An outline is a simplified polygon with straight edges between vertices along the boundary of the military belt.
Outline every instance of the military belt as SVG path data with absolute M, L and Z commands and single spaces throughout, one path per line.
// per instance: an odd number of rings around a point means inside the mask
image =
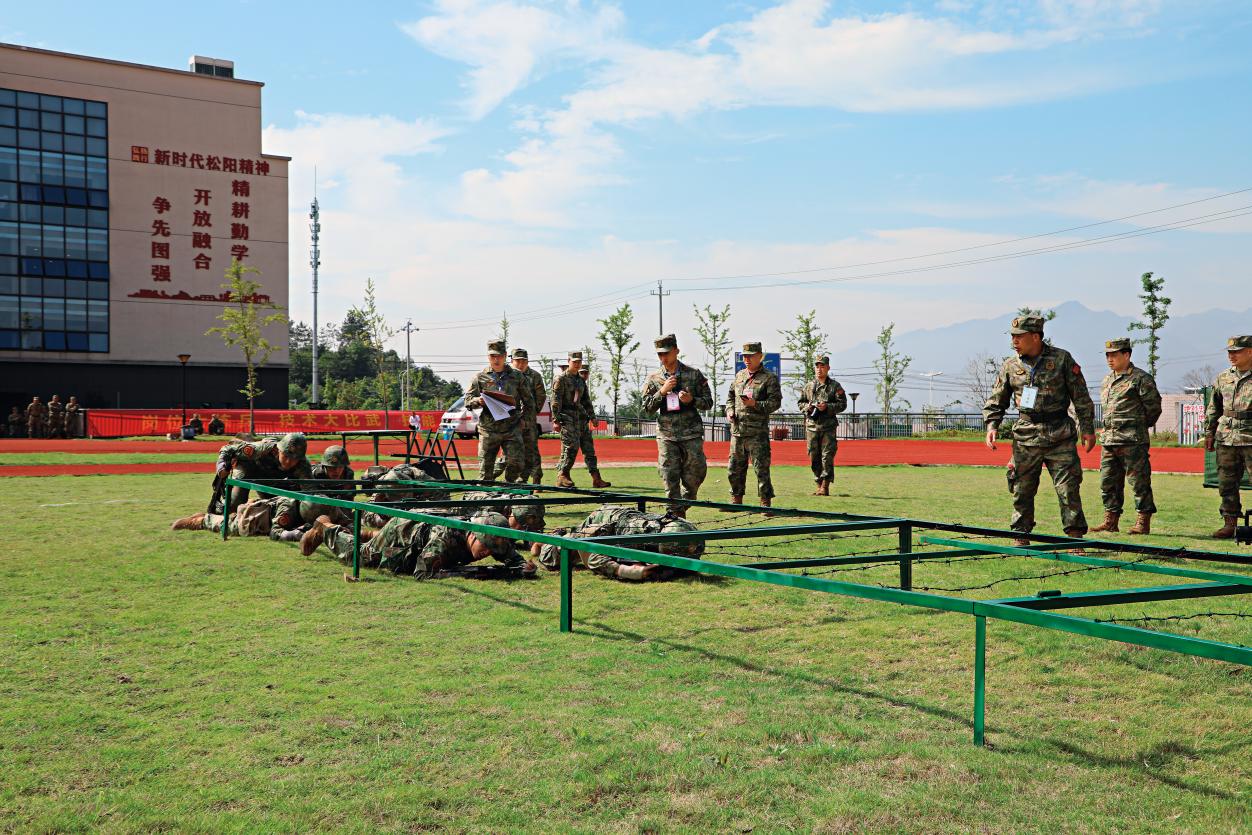
M 1040 423 L 1055 423 L 1068 417 L 1068 410 L 1043 411 L 1023 410 L 1023 414 L 1033 422 Z

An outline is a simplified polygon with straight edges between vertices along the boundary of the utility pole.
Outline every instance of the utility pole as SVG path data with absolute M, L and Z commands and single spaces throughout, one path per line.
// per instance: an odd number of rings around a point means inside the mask
M 410 410 L 411 384 L 411 334 L 415 331 L 420 331 L 420 328 L 413 327 L 411 319 L 407 319 L 404 327 L 399 329 L 406 333 L 406 362 L 404 378 L 403 397 L 403 408 L 407 414 Z
M 312 274 L 313 322 L 312 327 L 312 362 L 311 405 L 316 409 L 320 404 L 320 391 L 318 362 L 319 346 L 318 323 L 318 282 L 320 262 L 320 210 L 317 198 L 316 167 L 315 170 L 314 196 L 309 214 L 310 222 L 309 226 L 312 244 L 310 259 Z
M 665 335 L 665 331 L 663 323 L 663 297 L 670 295 L 670 291 L 663 291 L 663 280 L 657 280 L 657 289 L 648 293 L 658 298 L 658 335 Z

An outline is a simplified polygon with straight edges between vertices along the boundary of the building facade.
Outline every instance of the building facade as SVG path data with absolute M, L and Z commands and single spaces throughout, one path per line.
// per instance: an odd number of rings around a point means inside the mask
M 225 273 L 235 258 L 257 271 L 260 294 L 286 313 L 288 298 L 288 158 L 261 152 L 261 83 L 230 78 L 229 62 L 195 59 L 192 70 L 175 70 L 0 44 L 0 366 L 0 405 L 24 405 L 32 396 L 75 395 L 87 407 L 170 407 L 180 405 L 184 373 L 188 405 L 195 407 L 243 406 L 243 355 L 210 333 L 226 303 Z M 278 347 L 261 373 L 262 407 L 287 405 L 287 329 L 278 323 L 265 329 L 268 339 Z M 191 355 L 184 372 L 178 354 Z

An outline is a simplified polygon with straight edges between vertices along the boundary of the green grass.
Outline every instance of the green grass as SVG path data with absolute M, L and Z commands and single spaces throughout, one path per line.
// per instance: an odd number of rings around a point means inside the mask
M 416 581 L 367 572 L 367 582 L 344 584 L 341 565 L 279 544 L 167 531 L 169 520 L 203 506 L 206 479 L 193 475 L 0 479 L 0 516 L 5 527 L 0 604 L 0 830 L 220 830 L 691 831 L 1248 831 L 1252 826 L 1252 673 L 1244 668 L 999 622 L 989 624 L 987 750 L 970 745 L 973 623 L 966 617 L 749 583 L 698 579 L 634 587 L 579 573 L 575 581 L 575 635 L 557 632 L 557 577 L 532 582 Z M 1003 525 L 1009 510 L 1002 475 L 994 469 L 885 467 L 841 469 L 829 501 L 805 496 L 812 484 L 798 468 L 775 469 L 782 504 Z M 1201 536 L 1217 522 L 1216 497 L 1193 476 L 1157 476 L 1159 543 L 1211 547 Z M 1012 559 L 918 567 L 918 585 L 968 585 L 1064 567 Z M 983 597 L 1164 584 L 1129 572 L 1097 572 L 1004 584 L 977 594 Z M 1252 610 L 1245 598 L 1137 606 L 1130 614 Z M 1189 633 L 1252 644 L 1245 621 L 1187 621 Z M 614 486 L 656 487 L 654 469 L 613 469 Z M 796 542 L 773 553 L 820 553 L 851 548 Z M 1040 497 L 1041 529 L 1057 529 L 1051 494 Z M 722 498 L 726 472 L 712 469 L 706 497 Z M 1097 480 L 1089 473 L 1083 488 L 1091 516 L 1098 507 Z M 890 569 L 872 569 L 864 580 L 890 583 Z
M 0 466 L 37 465 L 89 465 L 188 462 L 206 462 L 210 469 L 216 458 L 216 450 L 205 449 L 201 452 L 173 453 L 79 453 L 57 452 L 0 453 Z

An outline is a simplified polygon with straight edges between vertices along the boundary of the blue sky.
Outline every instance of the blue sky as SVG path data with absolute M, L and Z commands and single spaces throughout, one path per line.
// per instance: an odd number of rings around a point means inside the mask
M 96 14 L 80 3 L 5 4 L 0 40 L 177 68 L 192 52 L 234 59 L 239 76 L 265 82 L 266 151 L 292 155 L 292 315 L 309 319 L 305 215 L 317 164 L 324 212 L 323 319 L 337 320 L 373 275 L 396 325 L 410 316 L 420 328 L 413 351 L 456 376 L 476 363 L 503 310 L 514 320 L 513 344 L 553 354 L 594 340 L 595 320 L 623 300 L 635 306 L 645 350 L 658 325 L 646 284 L 667 280 L 667 322 L 696 362 L 703 358 L 691 332 L 693 304 L 732 305 L 734 338 L 775 344 L 796 313 L 816 307 L 835 351 L 872 337 L 889 320 L 908 330 L 1072 299 L 1125 314 L 1136 310 L 1137 275 L 1149 269 L 1165 275 L 1177 312 L 1248 306 L 1250 216 L 1067 251 L 938 269 L 966 257 L 1008 254 L 1252 206 L 1250 187 L 1252 9 L 1245 3 L 1148 0 L 946 0 L 934 3 L 484 2 L 261 3 L 224 1 L 202 9 L 119 2 Z M 999 242 L 1191 202 L 1205 202 L 1013 245 Z M 809 270 L 883 261 L 881 266 L 739 280 L 692 278 Z M 920 267 L 927 271 L 801 286 L 787 281 L 856 276 Z M 551 307 L 593 298 L 602 305 L 556 316 Z M 927 256 L 975 245 L 972 254 Z

